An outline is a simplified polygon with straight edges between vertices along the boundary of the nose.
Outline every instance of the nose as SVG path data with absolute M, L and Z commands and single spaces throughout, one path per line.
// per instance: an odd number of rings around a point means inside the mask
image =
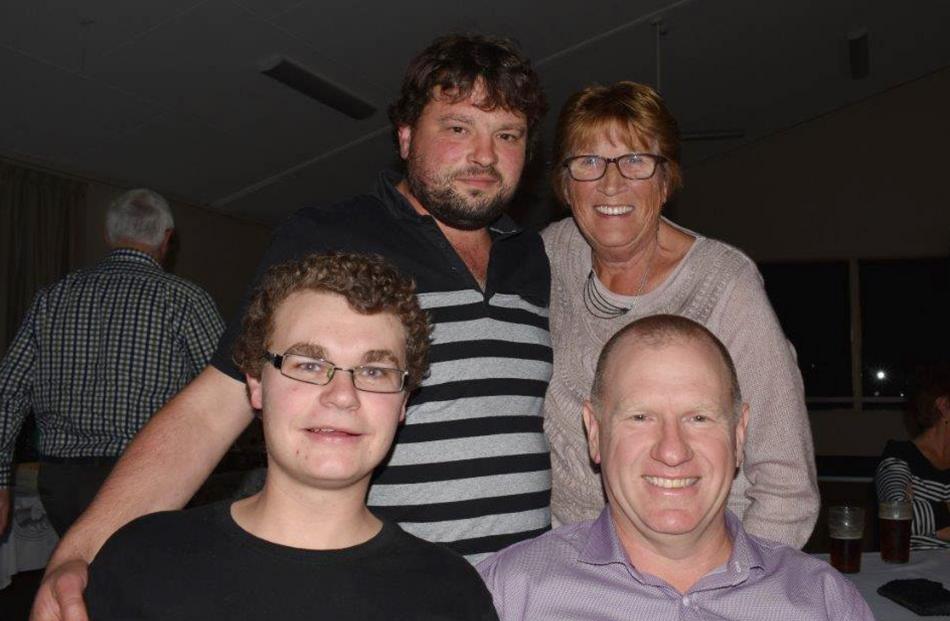
M 681 426 L 679 421 L 665 421 L 659 432 L 659 436 L 651 451 L 651 457 L 667 466 L 673 467 L 678 466 L 690 460 L 693 455 L 688 439 Z
M 473 138 L 472 150 L 470 156 L 470 161 L 484 167 L 489 167 L 494 165 L 498 160 L 494 138 L 489 134 L 476 134 Z
M 353 410 L 360 406 L 359 394 L 355 387 L 351 370 L 337 369 L 329 383 L 325 385 L 321 393 L 321 401 L 330 406 L 343 410 Z
M 606 168 L 604 176 L 598 182 L 598 186 L 601 192 L 607 195 L 612 195 L 620 192 L 624 190 L 628 181 L 620 174 L 619 163 L 615 161 L 613 162 L 608 162 Z

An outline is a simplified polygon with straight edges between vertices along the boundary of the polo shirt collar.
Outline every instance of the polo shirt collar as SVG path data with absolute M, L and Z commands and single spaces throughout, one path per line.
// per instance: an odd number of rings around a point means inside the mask
M 419 214 L 396 187 L 405 176 L 392 170 L 384 170 L 379 173 L 374 194 L 396 218 L 405 218 L 419 220 L 434 219 L 430 216 Z M 523 230 L 507 214 L 503 214 L 489 225 L 489 231 L 493 239 L 511 236 Z

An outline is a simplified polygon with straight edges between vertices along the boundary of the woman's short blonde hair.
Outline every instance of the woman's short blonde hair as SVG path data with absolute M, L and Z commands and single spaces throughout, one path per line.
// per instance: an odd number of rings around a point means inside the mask
M 631 146 L 640 144 L 666 158 L 656 174 L 663 174 L 670 196 L 682 186 L 682 174 L 680 165 L 678 125 L 659 94 L 649 86 L 629 81 L 621 81 L 607 86 L 592 85 L 572 95 L 561 110 L 557 124 L 554 153 L 553 189 L 556 197 L 567 206 L 568 202 L 565 191 L 568 172 L 562 164 L 569 157 L 579 154 L 576 150 L 591 142 L 600 134 L 606 131 L 618 136 Z

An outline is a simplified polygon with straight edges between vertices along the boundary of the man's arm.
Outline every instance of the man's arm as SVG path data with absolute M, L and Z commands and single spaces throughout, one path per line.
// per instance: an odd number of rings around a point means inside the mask
M 52 621 L 58 619 L 85 619 L 86 615 L 68 616 L 60 615 L 60 606 L 77 599 L 85 585 L 85 564 L 90 562 L 104 542 L 120 527 L 143 514 L 182 507 L 203 482 L 228 448 L 253 417 L 243 383 L 209 366 L 190 384 L 159 411 L 139 433 L 128 447 L 90 506 L 69 530 L 55 551 L 48 565 L 45 578 L 37 594 L 31 619 L 35 621 Z

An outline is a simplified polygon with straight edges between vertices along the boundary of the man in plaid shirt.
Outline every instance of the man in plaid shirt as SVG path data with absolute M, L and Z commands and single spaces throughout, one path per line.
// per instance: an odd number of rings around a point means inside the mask
M 32 410 L 38 427 L 41 464 L 38 486 L 43 504 L 55 529 L 61 536 L 92 499 L 120 453 L 153 414 L 205 367 L 223 329 L 223 322 L 209 293 L 192 283 L 165 272 L 162 267 L 174 229 L 171 211 L 165 199 L 150 190 L 136 189 L 122 195 L 111 204 L 106 215 L 106 238 L 113 250 L 98 265 L 72 273 L 39 293 L 0 366 L 0 534 L 5 530 L 11 509 L 12 462 L 16 439 L 26 414 Z

